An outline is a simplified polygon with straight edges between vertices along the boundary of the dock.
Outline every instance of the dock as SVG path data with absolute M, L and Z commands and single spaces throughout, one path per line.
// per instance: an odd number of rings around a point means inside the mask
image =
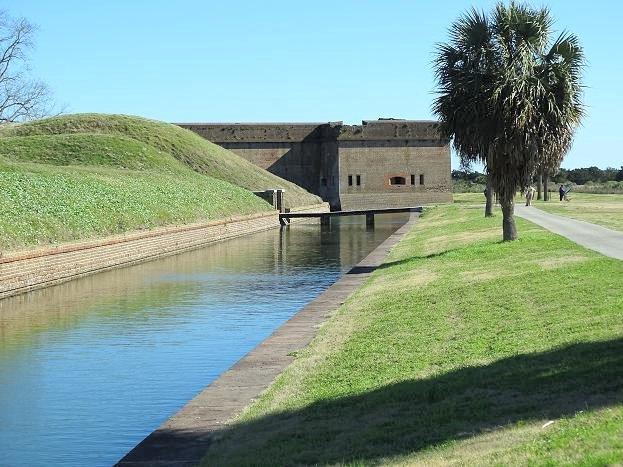
M 332 217 L 351 216 L 357 216 L 361 215 L 366 217 L 366 227 L 374 227 L 374 217 L 378 214 L 385 214 L 409 212 L 422 212 L 422 206 L 416 206 L 414 207 L 406 207 L 388 208 L 372 209 L 350 210 L 326 212 L 303 212 L 279 213 L 279 219 L 282 226 L 286 226 L 290 224 L 290 219 L 297 218 L 320 218 L 321 225 L 330 225 L 330 220 Z

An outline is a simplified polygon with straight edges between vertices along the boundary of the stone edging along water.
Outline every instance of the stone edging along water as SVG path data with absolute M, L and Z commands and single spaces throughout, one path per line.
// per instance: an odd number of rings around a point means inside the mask
M 0 299 L 68 281 L 83 276 L 119 267 L 123 267 L 202 247 L 208 244 L 273 228 L 280 227 L 277 210 L 266 212 L 177 226 L 162 227 L 144 231 L 136 231 L 97 239 L 74 242 L 54 247 L 42 248 L 4 254 L 0 254 Z M 328 211 L 330 206 L 326 203 L 296 208 L 292 211 L 306 210 Z
M 253 402 L 294 359 L 295 352 L 307 346 L 316 334 L 318 326 L 356 290 L 360 287 L 373 271 L 383 263 L 389 252 L 413 226 L 419 214 L 412 212 L 409 221 L 391 235 L 365 258 L 324 292 L 291 318 L 188 403 L 182 409 L 149 435 L 122 459 L 117 465 L 122 467 L 137 466 L 162 466 L 166 465 L 185 466 L 196 465 L 207 451 L 214 436 L 248 405 Z

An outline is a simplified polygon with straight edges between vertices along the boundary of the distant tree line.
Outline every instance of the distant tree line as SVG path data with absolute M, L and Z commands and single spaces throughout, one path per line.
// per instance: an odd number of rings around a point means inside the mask
M 592 167 L 569 169 L 560 168 L 558 172 L 552 179 L 557 183 L 561 183 L 570 182 L 579 185 L 585 185 L 587 182 L 600 183 L 611 181 L 623 181 L 623 166 L 619 169 L 609 167 L 605 169 L 601 169 L 593 165 Z
M 571 169 L 560 168 L 552 178 L 555 183 L 572 183 L 578 185 L 583 185 L 588 182 L 597 183 L 602 183 L 610 181 L 623 181 L 623 166 L 619 169 L 609 167 L 605 169 L 601 169 L 595 166 L 586 167 Z M 479 171 L 462 168 L 462 169 L 452 171 L 452 179 L 456 184 L 467 185 L 486 185 L 487 176 Z

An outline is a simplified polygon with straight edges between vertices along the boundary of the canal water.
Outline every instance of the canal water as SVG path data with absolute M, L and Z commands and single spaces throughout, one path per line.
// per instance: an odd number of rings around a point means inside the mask
M 376 247 L 408 219 L 406 214 L 377 216 L 375 230 L 366 230 L 363 217 L 341 218 L 328 229 L 315 225 L 298 225 L 282 230 L 274 229 L 159 260 L 99 274 L 0 301 L 0 466 L 110 466 L 206 386 Z

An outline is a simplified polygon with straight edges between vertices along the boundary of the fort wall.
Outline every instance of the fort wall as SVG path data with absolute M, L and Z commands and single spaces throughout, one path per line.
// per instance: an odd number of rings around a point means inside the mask
M 342 122 L 332 122 L 328 123 L 283 123 L 249 124 L 242 123 L 228 124 L 215 123 L 179 124 L 182 128 L 187 128 L 212 142 L 230 150 L 258 166 L 272 173 L 296 184 L 321 197 L 333 206 L 339 205 L 337 142 L 336 137 Z
M 449 141 L 441 138 L 436 121 L 366 120 L 360 125 L 345 125 L 341 122 L 315 123 L 273 123 L 263 124 L 241 123 L 230 124 L 212 123 L 180 125 L 237 154 L 255 164 L 320 196 L 335 209 L 398 207 L 452 201 Z

